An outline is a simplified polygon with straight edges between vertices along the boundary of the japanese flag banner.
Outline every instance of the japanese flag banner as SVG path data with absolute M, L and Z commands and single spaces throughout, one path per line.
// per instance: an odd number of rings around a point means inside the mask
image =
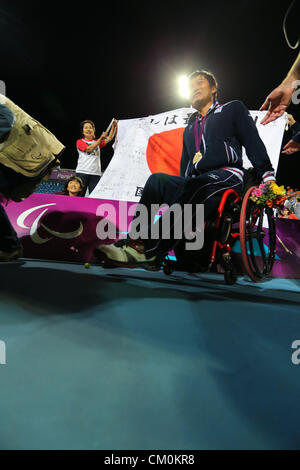
M 138 202 L 141 196 L 144 185 L 151 174 L 160 172 L 175 175 L 180 175 L 180 162 L 183 144 L 183 133 L 189 118 L 195 110 L 191 108 L 181 108 L 159 114 L 142 118 L 123 120 L 119 120 L 117 137 L 114 146 L 114 155 L 109 165 L 97 186 L 91 194 L 91 198 L 108 199 L 123 201 Z M 266 112 L 256 111 L 250 111 L 262 139 L 265 145 L 275 171 L 277 169 L 283 135 L 286 124 L 286 116 L 282 117 L 265 126 L 259 124 Z M 251 166 L 244 151 L 243 159 L 245 168 Z

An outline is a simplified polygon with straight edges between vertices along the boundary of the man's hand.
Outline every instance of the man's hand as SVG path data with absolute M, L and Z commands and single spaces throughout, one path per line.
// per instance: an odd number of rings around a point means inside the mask
M 294 153 L 300 150 L 300 143 L 295 142 L 292 140 L 290 140 L 284 147 L 282 153 L 285 154 L 289 155 Z
M 261 124 L 267 124 L 281 116 L 286 110 L 290 103 L 292 95 L 295 90 L 282 84 L 276 88 L 270 93 L 261 107 L 260 110 L 268 110 L 265 117 L 262 119 Z
M 270 93 L 261 107 L 260 110 L 267 110 L 266 115 L 261 122 L 261 124 L 266 124 L 276 119 L 284 113 L 289 105 L 291 101 L 292 96 L 295 90 L 296 83 L 300 78 L 300 52 L 295 61 L 282 83 Z

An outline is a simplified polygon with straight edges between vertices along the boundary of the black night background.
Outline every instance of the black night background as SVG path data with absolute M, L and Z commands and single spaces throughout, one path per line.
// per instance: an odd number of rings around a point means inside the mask
M 98 137 L 113 118 L 123 119 L 147 116 L 188 105 L 179 95 L 177 77 L 199 68 L 214 72 L 219 84 L 219 102 L 241 99 L 250 110 L 259 109 L 266 97 L 284 78 L 300 50 L 291 50 L 285 41 L 282 26 L 283 19 L 291 0 L 276 2 L 269 0 L 191 1 L 119 1 L 109 2 L 74 2 L 0 1 L 1 79 L 5 82 L 7 96 L 51 130 L 66 146 L 62 167 L 75 169 L 77 158 L 75 143 L 79 136 L 79 123 L 86 118 L 96 123 Z M 300 154 L 289 156 L 281 155 L 277 177 L 278 182 L 299 189 L 299 170 Z M 290 42 L 295 44 L 299 36 L 299 1 L 296 1 L 287 21 L 287 30 Z M 107 166 L 112 155 L 111 145 L 103 150 L 103 167 Z M 288 112 L 300 121 L 300 105 L 291 105 Z M 284 143 L 290 137 L 286 132 Z

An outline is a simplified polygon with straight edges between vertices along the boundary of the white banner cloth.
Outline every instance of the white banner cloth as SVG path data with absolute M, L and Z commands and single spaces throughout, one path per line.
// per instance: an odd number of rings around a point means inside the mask
M 114 155 L 109 165 L 97 186 L 89 197 L 94 198 L 138 202 L 144 185 L 151 173 L 160 172 L 179 175 L 180 161 L 182 150 L 182 136 L 189 117 L 195 110 L 191 108 L 181 108 L 152 116 L 118 121 L 118 132 L 114 148 Z M 265 145 L 276 173 L 283 135 L 286 124 L 286 115 L 264 126 L 259 123 L 267 111 L 250 111 L 251 115 L 255 121 L 259 134 Z M 248 168 L 251 164 L 243 152 L 244 167 Z

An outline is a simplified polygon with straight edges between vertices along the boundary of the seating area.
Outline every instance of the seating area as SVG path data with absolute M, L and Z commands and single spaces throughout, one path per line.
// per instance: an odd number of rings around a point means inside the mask
M 66 181 L 73 176 L 75 176 L 75 171 L 71 169 L 67 169 L 56 168 L 52 172 L 50 177 L 48 181 L 42 181 L 41 183 L 35 191 L 36 193 L 49 194 L 55 194 L 63 191 Z
M 47 181 L 43 181 L 36 190 L 35 192 L 37 193 L 50 194 L 55 194 L 63 190 L 64 186 L 64 182 L 62 181 L 53 180 L 49 180 Z

